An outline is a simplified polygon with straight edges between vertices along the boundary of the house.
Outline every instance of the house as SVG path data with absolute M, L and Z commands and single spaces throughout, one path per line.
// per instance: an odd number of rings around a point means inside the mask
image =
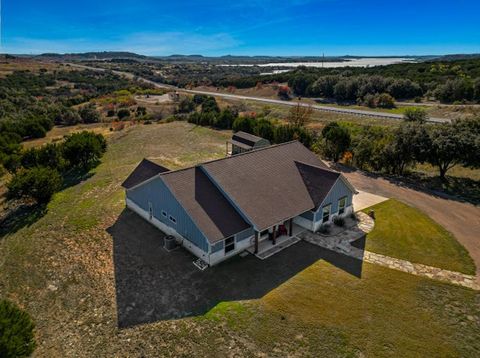
M 123 185 L 126 190 L 126 206 L 166 233 L 175 236 L 184 247 L 211 266 L 248 249 L 256 253 L 264 246 L 274 246 L 285 238 L 291 238 L 299 229 L 317 231 L 321 225 L 331 222 L 335 216 L 344 216 L 352 213 L 352 198 L 355 190 L 342 174 L 331 170 L 313 153 L 296 140 L 285 144 L 274 145 L 197 165 L 189 168 L 171 171 L 150 161 L 144 159 L 125 181 Z
M 245 132 L 240 131 L 233 134 L 232 139 L 227 141 L 226 146 L 227 151 L 227 155 L 234 155 L 238 154 L 255 149 L 259 149 L 270 145 L 269 141 L 265 139 Z

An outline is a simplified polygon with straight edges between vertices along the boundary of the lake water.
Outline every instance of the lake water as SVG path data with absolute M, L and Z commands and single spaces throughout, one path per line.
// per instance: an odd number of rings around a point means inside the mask
M 218 66 L 238 66 L 251 67 L 255 66 L 262 67 L 284 67 L 293 68 L 301 66 L 322 68 L 321 67 L 327 68 L 348 67 L 366 67 L 383 66 L 392 64 L 405 63 L 412 63 L 417 62 L 409 58 L 360 58 L 356 59 L 348 59 L 342 62 L 308 62 L 274 63 L 248 64 L 223 64 Z M 279 70 L 274 73 L 284 72 L 288 70 Z

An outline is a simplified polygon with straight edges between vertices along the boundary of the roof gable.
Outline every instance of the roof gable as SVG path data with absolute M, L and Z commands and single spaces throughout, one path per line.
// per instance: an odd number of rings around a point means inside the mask
M 340 173 L 316 166 L 309 165 L 301 162 L 297 162 L 295 163 L 309 193 L 315 205 L 315 208 L 318 208 L 322 203 L 338 179 L 341 175 Z
M 232 206 L 224 196 L 199 167 L 195 167 L 163 174 L 160 177 L 169 188 L 180 204 L 211 243 L 214 243 L 251 227 Z
M 167 172 L 170 170 L 144 158 L 137 166 L 134 170 L 121 185 L 126 189 L 130 189 L 137 185 L 142 183 L 147 180 L 155 176 L 160 173 Z

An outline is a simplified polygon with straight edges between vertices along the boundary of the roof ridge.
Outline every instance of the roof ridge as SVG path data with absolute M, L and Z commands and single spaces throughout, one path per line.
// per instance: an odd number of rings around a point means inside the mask
M 168 172 L 160 173 L 157 175 L 164 176 L 173 173 L 179 172 L 185 170 L 191 169 L 212 163 L 242 156 L 251 154 L 270 149 L 275 148 L 289 144 L 296 143 L 302 144 L 297 140 L 293 140 L 286 142 L 272 145 L 256 149 L 249 150 L 249 151 L 237 154 L 233 156 L 220 158 L 211 160 L 204 162 L 188 167 L 175 170 L 172 170 Z
M 342 174 L 338 171 L 334 170 L 330 168 L 325 168 L 315 165 L 309 164 L 305 162 L 297 160 L 294 160 L 294 162 L 307 166 L 309 166 L 318 169 L 336 174 Z

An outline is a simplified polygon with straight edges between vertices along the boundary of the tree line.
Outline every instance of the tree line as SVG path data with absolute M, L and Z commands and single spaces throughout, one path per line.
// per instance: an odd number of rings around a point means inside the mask
M 49 130 L 55 125 L 71 125 L 79 123 L 92 123 L 100 121 L 100 114 L 91 103 L 77 108 L 75 106 L 111 92 L 134 86 L 150 86 L 142 83 L 137 83 L 108 72 L 62 70 L 53 72 L 41 70 L 38 74 L 27 71 L 16 71 L 0 80 L 0 166 L 13 154 L 20 152 L 21 148 L 20 144 L 24 139 L 44 137 Z
M 451 123 L 439 124 L 427 124 L 423 122 L 412 122 L 406 121 L 397 128 L 393 129 L 375 126 L 353 126 L 342 123 L 332 122 L 324 127 L 319 138 L 313 147 L 334 162 L 343 159 L 362 169 L 401 175 L 405 174 L 406 170 L 418 163 L 428 163 L 437 168 L 440 178 L 445 180 L 449 170 L 458 165 L 473 168 L 480 168 L 480 118 L 472 118 L 470 119 L 456 120 Z
M 287 123 L 272 120 L 267 118 L 265 113 L 245 113 L 241 116 L 237 108 L 231 107 L 220 109 L 214 97 L 202 95 L 196 95 L 191 99 L 187 97 L 181 101 L 180 100 L 177 119 L 185 119 L 190 123 L 202 126 L 207 126 L 218 129 L 230 129 L 235 132 L 242 131 L 259 136 L 268 140 L 272 143 L 281 143 L 293 140 L 298 140 L 308 147 L 312 145 L 314 141 L 314 132 L 304 127 L 310 115 L 310 109 L 300 106 L 293 107 L 287 119 Z

